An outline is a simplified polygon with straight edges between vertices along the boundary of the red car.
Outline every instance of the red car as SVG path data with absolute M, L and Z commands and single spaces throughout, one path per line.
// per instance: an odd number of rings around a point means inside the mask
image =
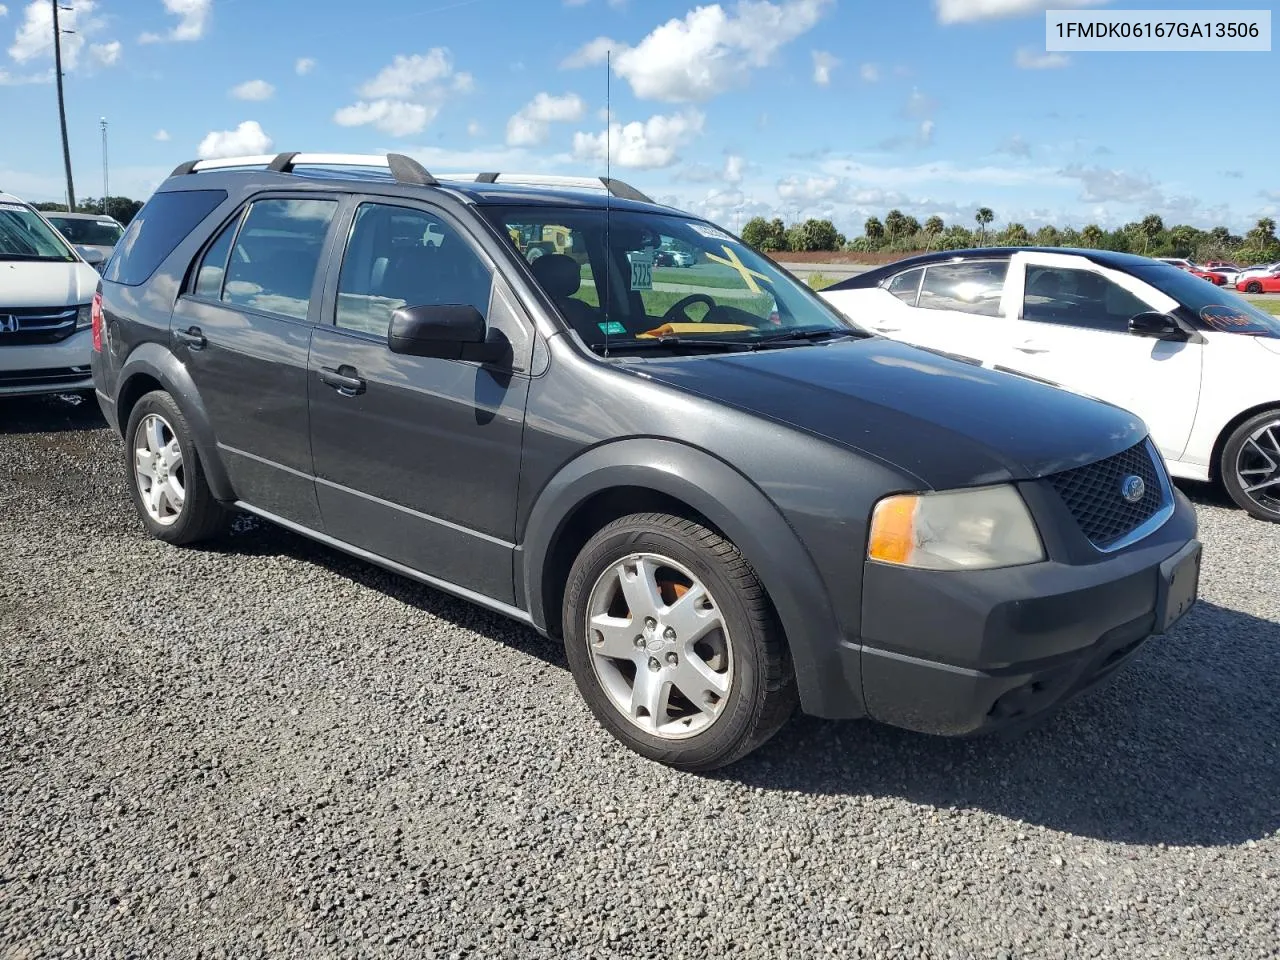
M 1280 293 L 1280 266 L 1274 268 L 1268 273 L 1260 275 L 1254 274 L 1237 283 L 1235 288 L 1239 291 L 1252 294 L 1267 293 Z
M 1194 266 L 1187 271 L 1202 279 L 1208 280 L 1216 285 L 1221 286 L 1226 285 L 1226 277 L 1222 274 L 1198 267 Z

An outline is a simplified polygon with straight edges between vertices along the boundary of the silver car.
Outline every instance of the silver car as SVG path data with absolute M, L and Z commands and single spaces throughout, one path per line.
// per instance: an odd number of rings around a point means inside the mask
M 44 216 L 67 240 L 75 246 L 88 262 L 99 267 L 109 259 L 124 230 L 123 226 L 111 216 L 80 213 L 47 212 Z

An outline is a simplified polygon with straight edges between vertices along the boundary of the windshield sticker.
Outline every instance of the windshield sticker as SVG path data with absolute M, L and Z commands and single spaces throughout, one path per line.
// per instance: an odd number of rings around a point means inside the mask
M 1261 318 L 1238 308 L 1226 305 L 1209 305 L 1201 308 L 1200 315 L 1203 320 L 1215 329 L 1227 332 L 1253 333 L 1258 332 L 1271 332 L 1271 327 Z
M 606 335 L 626 335 L 626 329 L 622 323 L 617 321 L 606 321 L 598 324 L 599 329 Z
M 754 293 L 763 293 L 762 289 L 755 282 L 757 278 L 771 283 L 771 279 L 762 273 L 750 269 L 741 261 L 736 253 L 728 245 L 722 245 L 721 249 L 725 252 L 727 258 L 722 258 L 710 253 L 705 254 L 708 260 L 728 266 L 737 271 L 750 291 Z
M 630 263 L 631 271 L 630 290 L 635 291 L 650 291 L 654 288 L 652 274 L 654 258 L 654 252 L 650 249 L 640 251 L 632 251 L 627 254 Z
M 716 240 L 734 242 L 734 238 L 722 231 L 709 225 L 694 223 L 687 224 L 693 231 L 706 238 Z

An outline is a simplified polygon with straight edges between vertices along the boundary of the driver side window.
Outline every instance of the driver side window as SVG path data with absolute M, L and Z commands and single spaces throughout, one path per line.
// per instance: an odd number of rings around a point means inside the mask
M 1022 315 L 1024 320 L 1070 326 L 1117 333 L 1127 333 L 1129 318 L 1153 308 L 1105 276 L 1090 270 L 1027 265 Z
M 364 203 L 357 210 L 339 275 L 336 315 L 336 326 L 381 337 L 386 334 L 393 311 L 405 306 L 460 304 L 474 306 L 484 317 L 488 315 L 493 274 L 465 240 L 449 223 L 423 210 L 378 203 Z

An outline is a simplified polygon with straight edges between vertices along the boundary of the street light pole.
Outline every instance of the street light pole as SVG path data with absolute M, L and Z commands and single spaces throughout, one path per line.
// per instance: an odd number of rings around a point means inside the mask
M 106 201 L 109 196 L 108 137 L 108 120 L 103 116 L 100 120 L 102 140 L 103 182 L 103 195 L 104 213 Z
M 68 212 L 75 211 L 75 198 L 65 111 L 61 47 L 61 33 L 59 21 L 60 0 L 52 0 L 52 21 L 54 37 L 55 69 L 55 76 L 66 180 L 66 188 Z

